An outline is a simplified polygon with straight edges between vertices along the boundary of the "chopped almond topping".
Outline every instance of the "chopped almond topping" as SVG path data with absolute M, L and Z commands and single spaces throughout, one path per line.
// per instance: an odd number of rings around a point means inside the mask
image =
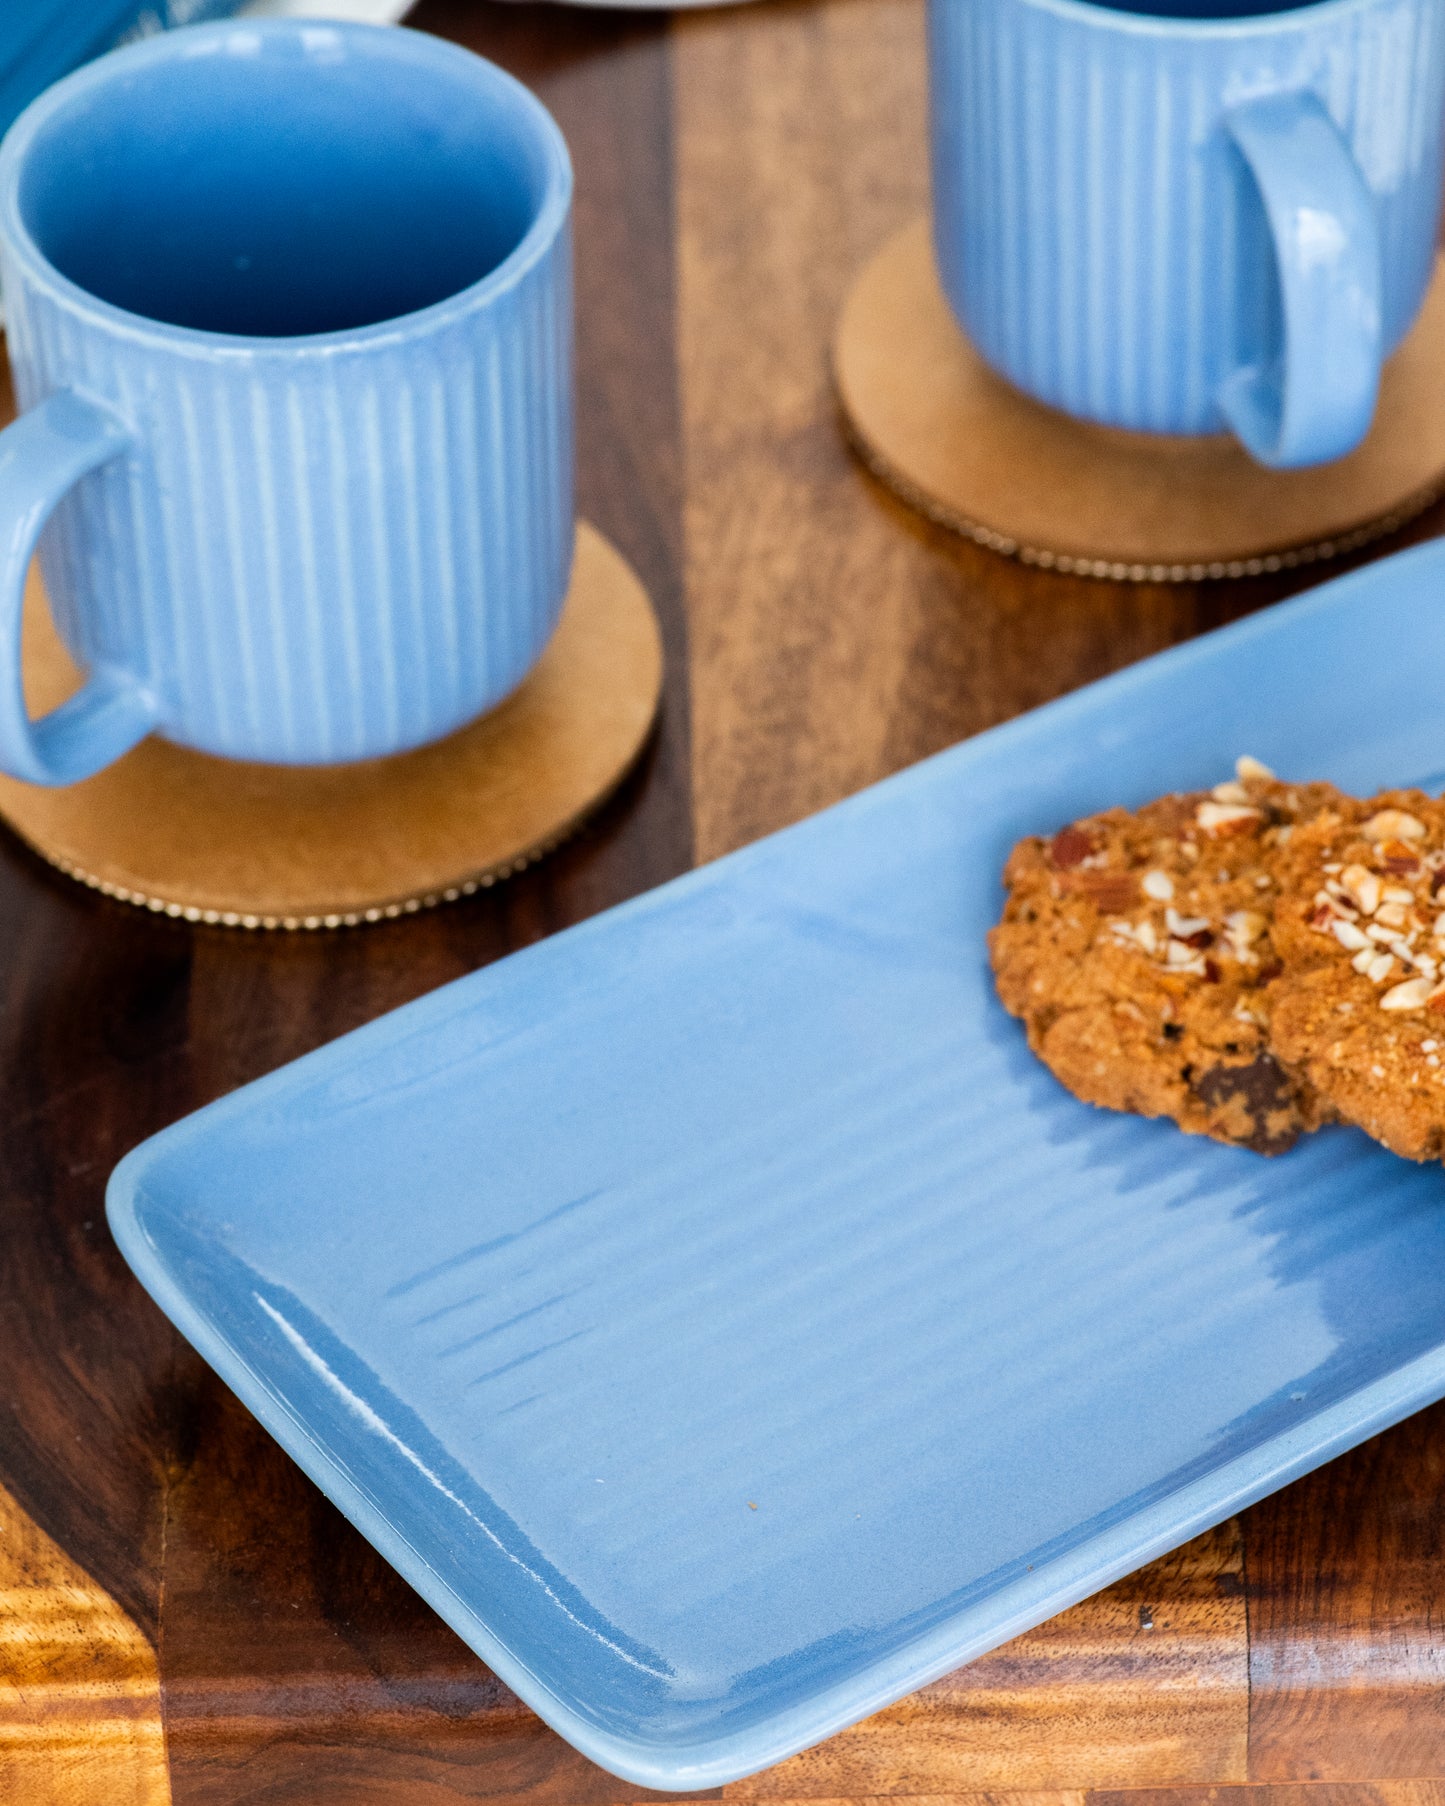
M 1205 800 L 1196 807 L 1196 819 L 1200 829 L 1219 837 L 1249 832 L 1264 820 L 1263 811 L 1249 805 Z
M 1332 931 L 1342 947 L 1349 951 L 1355 952 L 1370 947 L 1371 943 L 1363 932 L 1353 924 L 1337 918 L 1332 925 Z
M 1246 754 L 1240 756 L 1236 761 L 1236 776 L 1240 781 L 1255 780 L 1270 780 L 1276 777 L 1275 772 L 1264 763 L 1250 755 Z
M 1174 885 L 1169 876 L 1161 870 L 1152 870 L 1146 873 L 1141 883 L 1141 887 L 1145 895 L 1156 901 L 1169 903 L 1174 895 Z
M 1170 934 L 1177 934 L 1182 942 L 1189 938 L 1190 934 L 1197 934 L 1201 928 L 1208 928 L 1208 916 L 1181 916 L 1176 908 L 1167 908 L 1163 914 L 1163 918 L 1169 927 Z
M 1377 812 L 1362 825 L 1361 831 L 1367 839 L 1377 843 L 1393 841 L 1413 841 L 1425 838 L 1427 831 L 1425 826 L 1418 818 L 1406 811 L 1394 808 L 1388 808 Z
M 1397 984 L 1381 996 L 1379 1003 L 1382 1009 L 1390 1011 L 1404 1011 L 1425 1008 L 1431 988 L 1429 979 L 1418 977 Z
M 1233 780 L 1220 783 L 1212 787 L 1211 796 L 1215 801 L 1225 804 L 1249 804 L 1249 796 L 1242 783 Z
M 1373 915 L 1381 900 L 1382 886 L 1380 877 L 1357 864 L 1351 864 L 1339 875 L 1338 884 L 1354 904 L 1366 915 Z

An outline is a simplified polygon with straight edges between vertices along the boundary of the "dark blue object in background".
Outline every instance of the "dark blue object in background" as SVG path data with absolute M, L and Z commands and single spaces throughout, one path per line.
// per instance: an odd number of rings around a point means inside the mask
M 234 12 L 242 0 L 16 0 L 0 10 L 0 135 L 6 130 L 21 110 L 47 86 L 82 63 L 133 37 Z

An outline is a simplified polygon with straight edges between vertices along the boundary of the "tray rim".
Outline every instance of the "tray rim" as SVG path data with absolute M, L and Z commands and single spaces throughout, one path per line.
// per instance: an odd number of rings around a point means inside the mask
M 762 849 L 909 780 L 939 760 L 976 758 L 1036 731 L 1041 720 L 1066 725 L 1071 717 L 1262 639 L 1298 630 L 1314 613 L 1349 606 L 1355 591 L 1376 589 L 1403 568 L 1445 566 L 1445 540 L 1438 539 L 1332 579 L 1304 594 L 1159 653 L 944 750 L 816 814 L 394 1009 L 189 1114 L 137 1145 L 115 1167 L 106 1190 L 109 1229 L 128 1264 L 157 1305 L 304 1472 L 511 1690 L 581 1753 L 623 1781 L 674 1793 L 713 1788 L 755 1773 L 826 1739 L 1053 1616 L 1445 1395 L 1445 1341 L 1415 1357 L 962 1609 L 860 1672 L 723 1735 L 664 1740 L 618 1734 L 595 1723 L 550 1687 L 432 1567 L 383 1508 L 348 1476 L 338 1460 L 175 1280 L 139 1213 L 151 1166 L 225 1123 L 375 1051 L 431 1030 L 466 1010 L 497 968 L 531 957 L 553 940 L 612 932 L 616 920 L 641 917 L 756 861 Z

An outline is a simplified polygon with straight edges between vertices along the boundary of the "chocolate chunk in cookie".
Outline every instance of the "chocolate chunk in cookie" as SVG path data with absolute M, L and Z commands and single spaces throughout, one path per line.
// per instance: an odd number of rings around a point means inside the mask
M 990 953 L 1000 998 L 1026 1025 L 1030 1046 L 1077 1097 L 1109 1108 L 1171 1118 L 1183 1129 L 1266 1153 L 1278 1153 L 1327 1116 L 1310 1084 L 1271 1048 L 1267 997 L 1281 968 L 1272 930 L 1278 859 L 1299 825 L 1344 799 L 1328 784 L 1283 784 L 1253 760 L 1241 760 L 1238 777 L 1206 793 L 1164 797 L 1133 812 L 1119 808 L 1067 825 L 1050 838 L 1030 837 L 1016 846 L 1004 873 L 1009 896 L 1001 922 L 990 934 Z
M 1272 1038 L 1278 1057 L 1304 1075 L 1333 1110 L 1403 1156 L 1422 1161 L 1445 1157 L 1445 804 L 1418 791 L 1392 791 L 1363 802 L 1342 798 L 1295 833 L 1280 862 L 1275 934 L 1286 964 L 1269 991 Z

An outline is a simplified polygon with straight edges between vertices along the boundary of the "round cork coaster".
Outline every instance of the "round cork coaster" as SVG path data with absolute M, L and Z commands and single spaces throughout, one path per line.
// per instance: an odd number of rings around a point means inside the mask
M 584 523 L 578 529 L 573 575 L 560 624 L 539 664 L 516 693 L 492 712 L 442 741 L 392 758 L 345 766 L 286 767 L 225 761 L 150 738 L 96 777 L 64 789 L 42 789 L 0 776 L 0 816 L 47 861 L 105 894 L 186 920 L 250 928 L 313 929 L 388 919 L 469 894 L 519 870 L 558 844 L 617 787 L 646 741 L 660 700 L 663 664 L 659 628 L 643 586 L 615 548 Z M 33 577 L 27 601 L 25 663 L 27 697 L 36 712 L 53 706 L 77 687 L 78 675 L 51 624 L 39 582 Z
M 1439 267 L 1418 321 L 1385 368 L 1376 418 L 1368 438 L 1350 456 L 1326 466 L 1277 473 L 1257 465 L 1229 436 L 1179 437 L 1132 433 L 1081 422 L 1025 396 L 987 368 L 953 318 L 935 273 L 928 222 L 921 219 L 891 239 L 864 270 L 845 303 L 833 349 L 835 382 L 845 421 L 858 453 L 875 474 L 923 514 L 996 550 L 1046 568 L 1119 580 L 1182 581 L 1255 575 L 1337 556 L 1396 529 L 1445 491 L 1445 275 Z

